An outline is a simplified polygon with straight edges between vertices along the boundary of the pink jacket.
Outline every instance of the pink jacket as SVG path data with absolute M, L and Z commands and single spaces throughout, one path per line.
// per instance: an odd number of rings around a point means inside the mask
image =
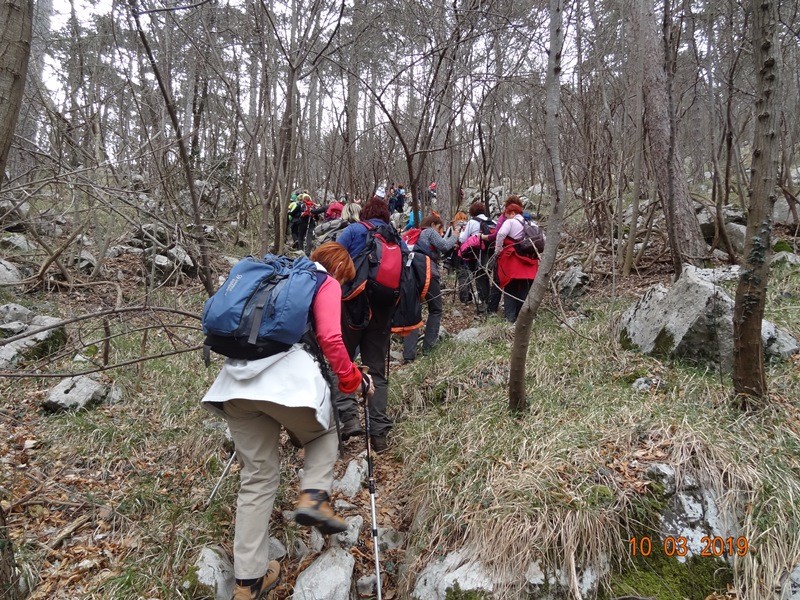
M 339 380 L 339 390 L 343 393 L 348 394 L 357 390 L 361 382 L 361 373 L 357 366 L 350 360 L 347 350 L 343 342 L 341 330 L 341 314 L 342 292 L 341 287 L 337 280 L 329 275 L 318 291 L 313 304 L 312 310 L 317 340 L 324 355 Z

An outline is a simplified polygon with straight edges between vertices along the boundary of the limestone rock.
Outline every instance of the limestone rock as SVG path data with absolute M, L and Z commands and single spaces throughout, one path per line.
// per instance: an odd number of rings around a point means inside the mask
M 293 600 L 349 600 L 355 560 L 349 552 L 341 548 L 333 547 L 326 551 L 298 576 L 294 589 Z
M 365 477 L 367 472 L 367 467 L 366 460 L 352 460 L 348 465 L 345 473 L 343 477 L 334 481 L 332 488 L 334 492 L 340 492 L 348 498 L 352 498 L 356 496 L 361 489 Z
M 42 404 L 45 408 L 55 411 L 61 411 L 86 408 L 103 401 L 110 393 L 110 387 L 88 376 L 78 376 L 65 379 L 51 389 L 46 400 Z
M 637 303 L 623 314 L 620 325 L 620 340 L 624 347 L 635 348 L 658 357 L 677 357 L 717 366 L 724 372 L 731 371 L 733 358 L 733 313 L 734 301 L 725 291 L 714 285 L 702 271 L 688 266 L 669 290 L 660 285 L 650 288 Z M 796 351 L 797 341 L 788 333 L 778 329 L 767 320 L 761 328 L 766 356 L 784 357 Z
M 233 567 L 225 551 L 218 547 L 206 547 L 201 550 L 191 575 L 183 583 L 183 588 L 192 592 L 192 597 L 212 597 L 216 600 L 229 600 L 233 594 L 235 581 Z
M 446 600 L 447 591 L 453 589 L 457 586 L 463 591 L 481 591 L 490 593 L 494 590 L 496 583 L 484 565 L 479 561 L 471 561 L 463 552 L 452 552 L 442 559 L 434 562 L 425 567 L 418 577 L 411 597 L 420 600 Z
M 559 294 L 565 298 L 573 298 L 578 297 L 584 294 L 590 281 L 590 277 L 587 273 L 583 272 L 580 266 L 576 265 L 568 269 L 557 277 L 556 283 Z
M 23 278 L 18 268 L 13 264 L 7 261 L 0 259 L 0 284 L 13 284 L 20 283 Z

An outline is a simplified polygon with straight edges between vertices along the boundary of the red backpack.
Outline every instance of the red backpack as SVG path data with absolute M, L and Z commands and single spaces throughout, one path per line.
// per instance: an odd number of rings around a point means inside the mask
M 343 299 L 349 327 L 362 328 L 369 324 L 372 308 L 387 309 L 394 309 L 399 298 L 403 263 L 402 241 L 396 230 L 390 224 L 374 225 L 366 221 L 360 223 L 367 228 L 366 246 L 353 260 L 356 273 L 354 279 L 343 287 Z
M 414 245 L 416 244 L 422 231 L 422 228 L 413 228 L 404 232 L 401 237 L 403 241 L 407 246 L 409 250 L 413 250 Z

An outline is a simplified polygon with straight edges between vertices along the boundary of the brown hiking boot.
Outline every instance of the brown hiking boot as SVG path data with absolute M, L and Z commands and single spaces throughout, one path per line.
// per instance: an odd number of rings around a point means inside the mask
M 385 452 L 389 447 L 388 441 L 386 435 L 376 435 L 370 437 L 371 448 L 375 453 L 379 454 Z
M 242 586 L 237 583 L 235 586 L 233 600 L 257 600 L 265 597 L 273 589 L 277 586 L 281 578 L 280 569 L 280 565 L 277 560 L 273 560 L 268 563 L 266 574 L 260 578 L 254 584 Z
M 304 490 L 297 502 L 294 519 L 299 524 L 304 526 L 315 527 L 324 535 L 339 533 L 348 530 L 348 525 L 344 520 L 335 515 L 329 501 L 329 496 L 327 492 L 320 490 Z

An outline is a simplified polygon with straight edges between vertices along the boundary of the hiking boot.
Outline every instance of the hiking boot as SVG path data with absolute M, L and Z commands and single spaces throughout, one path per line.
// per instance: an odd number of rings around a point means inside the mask
M 342 423 L 340 432 L 342 440 L 344 441 L 352 437 L 365 434 L 365 432 L 360 422 L 356 417 Z
M 232 600 L 255 600 L 266 597 L 269 592 L 277 586 L 281 579 L 280 570 L 280 565 L 277 560 L 273 560 L 268 563 L 266 574 L 260 578 L 252 585 L 242 585 L 236 584 L 234 590 L 234 595 Z
M 348 525 L 344 520 L 335 515 L 329 501 L 330 499 L 328 493 L 322 490 L 304 490 L 297 502 L 294 519 L 299 524 L 304 526 L 315 527 L 324 535 L 339 533 L 348 530 Z
M 371 445 L 371 449 L 375 452 L 379 454 L 385 452 L 389 447 L 386 435 L 376 435 L 370 437 Z

